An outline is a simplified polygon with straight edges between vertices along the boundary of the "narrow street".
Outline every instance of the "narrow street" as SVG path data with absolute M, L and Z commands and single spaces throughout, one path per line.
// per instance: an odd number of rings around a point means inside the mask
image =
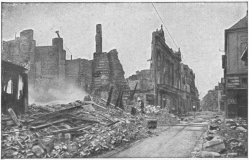
M 2 2 L 2 8 L 1 93 L 1 159 L 74 158 L 248 158 L 248 2 L 187 2 L 142 2 L 136 3 L 98 3 L 90 3 L 86 2 L 76 3 L 36 3 Z
M 131 158 L 135 157 L 139 158 L 144 157 L 150 157 L 161 158 L 165 157 L 170 158 L 183 158 L 190 157 L 190 153 L 194 147 L 196 143 L 196 142 L 204 132 L 206 127 L 205 128 L 206 125 L 195 127 L 197 126 L 189 126 L 185 125 L 187 126 L 174 126 L 170 127 L 158 135 L 159 136 L 149 138 L 138 144 L 126 150 L 116 154 L 110 157 L 127 158 Z
M 100 157 L 121 158 L 140 158 L 144 157 L 166 158 L 191 158 L 191 152 L 202 135 L 207 129 L 208 124 L 209 123 L 205 121 L 213 117 L 213 113 L 209 111 L 208 115 L 199 115 L 194 119 L 203 118 L 204 122 L 200 123 L 196 123 L 192 122 L 188 123 L 189 124 L 182 122 L 178 125 L 166 126 L 159 126 L 157 130 L 161 130 L 158 135 L 143 140 L 134 144 L 129 148 L 112 154 L 108 154 Z

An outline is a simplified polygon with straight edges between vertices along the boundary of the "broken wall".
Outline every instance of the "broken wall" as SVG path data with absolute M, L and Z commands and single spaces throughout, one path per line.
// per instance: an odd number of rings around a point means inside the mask
M 37 47 L 36 48 L 35 64 L 36 68 L 36 77 L 41 77 L 39 76 L 53 78 L 57 78 L 58 74 L 58 54 L 55 53 L 52 46 L 39 46 Z
M 75 84 L 75 85 L 80 87 L 82 89 L 88 92 L 90 92 L 91 88 L 92 78 L 92 60 L 81 59 L 77 59 L 75 60 L 67 60 L 66 63 L 66 81 L 71 84 Z
M 118 94 L 118 90 L 120 90 L 120 89 L 124 92 L 123 97 L 123 99 L 127 99 L 129 97 L 130 93 L 130 89 L 126 80 L 124 76 L 125 72 L 124 71 L 121 63 L 118 57 L 118 53 L 116 49 L 112 50 L 108 53 L 110 65 L 110 69 L 111 69 L 110 75 L 112 80 L 113 85 L 114 84 L 114 99 L 118 98 L 116 97 L 115 96 L 119 95 Z
M 32 56 L 34 56 L 35 52 L 36 41 L 34 40 L 33 39 L 33 30 L 25 30 L 20 33 L 20 37 L 16 37 L 14 40 L 8 41 L 4 41 L 2 42 L 2 46 L 1 59 L 7 61 L 9 61 L 13 63 L 24 67 L 28 69 L 29 69 L 30 61 L 32 60 Z

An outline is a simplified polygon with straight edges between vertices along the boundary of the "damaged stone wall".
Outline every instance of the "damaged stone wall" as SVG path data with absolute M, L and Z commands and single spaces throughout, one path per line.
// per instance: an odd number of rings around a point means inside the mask
M 112 84 L 114 87 L 114 100 L 120 89 L 124 92 L 123 98 L 127 98 L 129 95 L 129 88 L 125 79 L 122 65 L 118 58 L 118 53 L 115 49 L 108 52 L 102 52 L 102 33 L 101 26 L 99 23 L 96 28 L 96 51 L 94 54 L 93 60 L 80 59 L 72 60 L 66 60 L 66 52 L 63 48 L 63 39 L 59 37 L 57 38 L 52 38 L 52 46 L 36 46 L 35 40 L 33 40 L 33 30 L 25 30 L 20 33 L 20 38 L 18 37 L 14 40 L 6 42 L 3 42 L 2 55 L 2 59 L 11 61 L 15 63 L 20 64 L 23 66 L 27 66 L 29 75 L 29 83 L 32 89 L 37 88 L 44 96 L 46 91 L 48 91 L 50 87 L 54 88 L 55 90 L 66 84 L 71 84 L 80 89 L 100 96 L 106 99 L 111 86 Z M 36 91 L 31 92 L 36 94 Z
M 119 91 L 120 89 L 124 92 L 123 96 L 125 100 L 129 95 L 129 88 L 127 82 L 124 77 L 124 71 L 122 65 L 119 60 L 118 56 L 118 52 L 114 49 L 107 53 L 106 52 L 100 53 L 94 53 L 94 58 L 92 66 L 93 66 L 93 87 L 92 91 L 94 95 L 101 96 L 101 97 L 106 99 L 109 91 L 111 87 L 109 86 L 113 85 L 114 87 L 114 98 L 112 99 L 116 99 Z
M 153 86 L 151 74 L 151 70 L 149 69 L 144 69 L 146 70 L 136 71 L 136 74 L 133 75 L 127 78 L 128 84 L 130 88 L 131 91 L 133 91 L 136 85 L 136 83 L 138 84 L 136 88 L 136 93 L 134 97 L 136 100 L 138 97 L 144 101 L 145 105 L 150 104 L 154 104 L 154 99 L 151 97 L 154 97 L 153 92 L 154 88 Z
M 20 33 L 20 37 L 15 37 L 15 40 L 5 41 L 2 42 L 2 46 L 1 59 L 7 61 L 9 61 L 20 66 L 22 66 L 29 70 L 30 66 L 30 61 L 34 60 L 32 56 L 35 54 L 35 50 L 36 42 L 37 41 L 33 40 L 33 30 L 32 30 L 28 29 L 30 30 L 25 30 Z
M 35 64 L 36 71 L 35 73 L 37 78 L 42 77 L 56 78 L 58 75 L 58 63 L 57 58 L 58 60 L 58 56 L 57 54 L 53 52 L 53 47 L 51 46 L 38 46 L 37 48 L 36 46 Z
M 126 80 L 124 76 L 125 72 L 124 71 L 121 63 L 118 57 L 118 53 L 116 49 L 109 51 L 109 56 L 111 76 L 112 81 L 117 90 L 116 91 L 120 89 L 124 92 L 123 98 L 126 99 L 129 95 L 129 93 L 130 89 Z
M 92 84 L 92 93 L 97 96 L 99 96 L 105 99 L 107 99 L 109 90 L 110 90 L 111 86 L 114 86 L 114 94 L 113 100 L 117 99 L 117 96 L 120 89 L 124 92 L 123 97 L 125 100 L 129 95 L 129 88 L 127 82 L 124 77 L 124 71 L 122 65 L 119 60 L 117 50 L 115 49 L 112 50 L 107 53 L 106 52 L 102 52 L 102 35 L 101 24 L 96 25 L 96 52 L 94 53 L 94 57 L 92 65 L 92 71 L 93 75 Z
M 92 60 L 80 59 L 77 59 L 73 60 L 67 60 L 66 63 L 66 81 L 71 84 L 75 84 L 85 91 L 90 92 L 91 90 L 92 72 Z

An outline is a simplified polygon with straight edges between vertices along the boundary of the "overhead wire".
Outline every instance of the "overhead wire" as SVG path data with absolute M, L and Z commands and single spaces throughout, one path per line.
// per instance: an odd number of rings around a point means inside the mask
M 155 4 L 151 3 L 156 12 L 159 17 L 161 21 L 164 25 L 167 31 L 170 36 L 170 38 L 171 38 L 173 42 L 177 49 L 178 47 L 170 33 L 167 27 L 161 17 L 154 5 Z M 187 63 L 183 56 L 182 54 L 182 58 L 185 62 L 186 63 Z
M 65 47 L 71 54 L 72 56 L 72 53 L 68 48 L 64 42 L 63 44 Z
M 156 12 L 159 17 L 161 21 L 164 25 L 168 33 L 173 41 L 173 42 L 175 45 L 177 49 L 178 47 L 175 42 L 168 29 L 167 28 L 167 27 L 161 17 L 154 5 L 155 4 L 151 3 Z

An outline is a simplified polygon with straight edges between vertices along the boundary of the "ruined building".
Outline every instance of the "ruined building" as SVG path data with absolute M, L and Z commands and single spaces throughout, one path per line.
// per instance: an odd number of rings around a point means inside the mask
M 92 66 L 93 77 L 92 80 L 92 92 L 97 95 L 104 95 L 101 97 L 107 98 L 108 91 L 110 90 L 110 86 L 114 86 L 114 93 L 117 93 L 121 88 L 124 92 L 124 96 L 126 99 L 129 95 L 129 88 L 126 81 L 124 77 L 124 73 L 122 65 L 119 60 L 118 57 L 118 53 L 115 49 L 108 52 L 102 52 L 102 29 L 100 24 L 99 23 L 96 27 L 96 51 L 94 55 Z M 113 94 L 116 95 L 118 94 Z
M 89 90 L 91 83 L 91 61 L 83 59 L 70 60 L 66 60 L 66 52 L 63 48 L 63 40 L 57 31 L 58 37 L 52 39 L 52 46 L 35 46 L 35 40 L 33 40 L 33 30 L 25 30 L 20 33 L 20 38 L 16 36 L 15 40 L 8 41 L 3 43 L 2 55 L 2 59 L 6 60 L 25 67 L 30 70 L 28 71 L 29 78 L 29 85 L 33 85 L 39 88 L 49 86 L 48 83 L 51 83 L 55 81 L 65 82 L 69 82 L 78 86 L 80 86 L 84 89 Z
M 1 96 L 1 112 L 6 114 L 9 108 L 13 108 L 11 109 L 14 110 L 16 114 L 20 114 L 25 112 L 28 111 L 28 77 L 25 68 L 15 64 L 5 61 L 1 60 L 1 91 L 2 89 Z
M 144 103 L 147 105 L 154 105 L 153 85 L 152 80 L 151 70 L 149 69 L 143 69 L 145 70 L 137 71 L 135 72 L 137 73 L 127 78 L 128 83 L 131 90 L 131 92 L 133 92 L 135 88 L 136 84 L 137 84 L 135 97 L 133 98 L 137 99 L 138 97 L 144 100 Z
M 52 39 L 52 46 L 36 46 L 36 42 L 33 38 L 33 30 L 25 30 L 20 33 L 20 37 L 16 37 L 14 40 L 8 41 L 3 41 L 2 54 L 2 60 L 9 61 L 18 65 L 23 66 L 28 69 L 29 85 L 45 91 L 49 89 L 49 87 L 59 88 L 63 87 L 58 84 L 72 84 L 85 91 L 101 96 L 102 92 L 108 92 L 110 85 L 114 85 L 116 93 L 118 89 L 122 89 L 128 92 L 128 87 L 124 78 L 124 72 L 121 64 L 118 58 L 118 53 L 116 50 L 112 50 L 108 53 L 102 51 L 102 34 L 101 25 L 97 24 L 96 45 L 96 51 L 94 54 L 93 60 L 79 59 L 74 59 L 66 60 L 66 52 L 63 48 L 63 38 L 61 38 L 58 31 L 56 32 L 58 37 Z

